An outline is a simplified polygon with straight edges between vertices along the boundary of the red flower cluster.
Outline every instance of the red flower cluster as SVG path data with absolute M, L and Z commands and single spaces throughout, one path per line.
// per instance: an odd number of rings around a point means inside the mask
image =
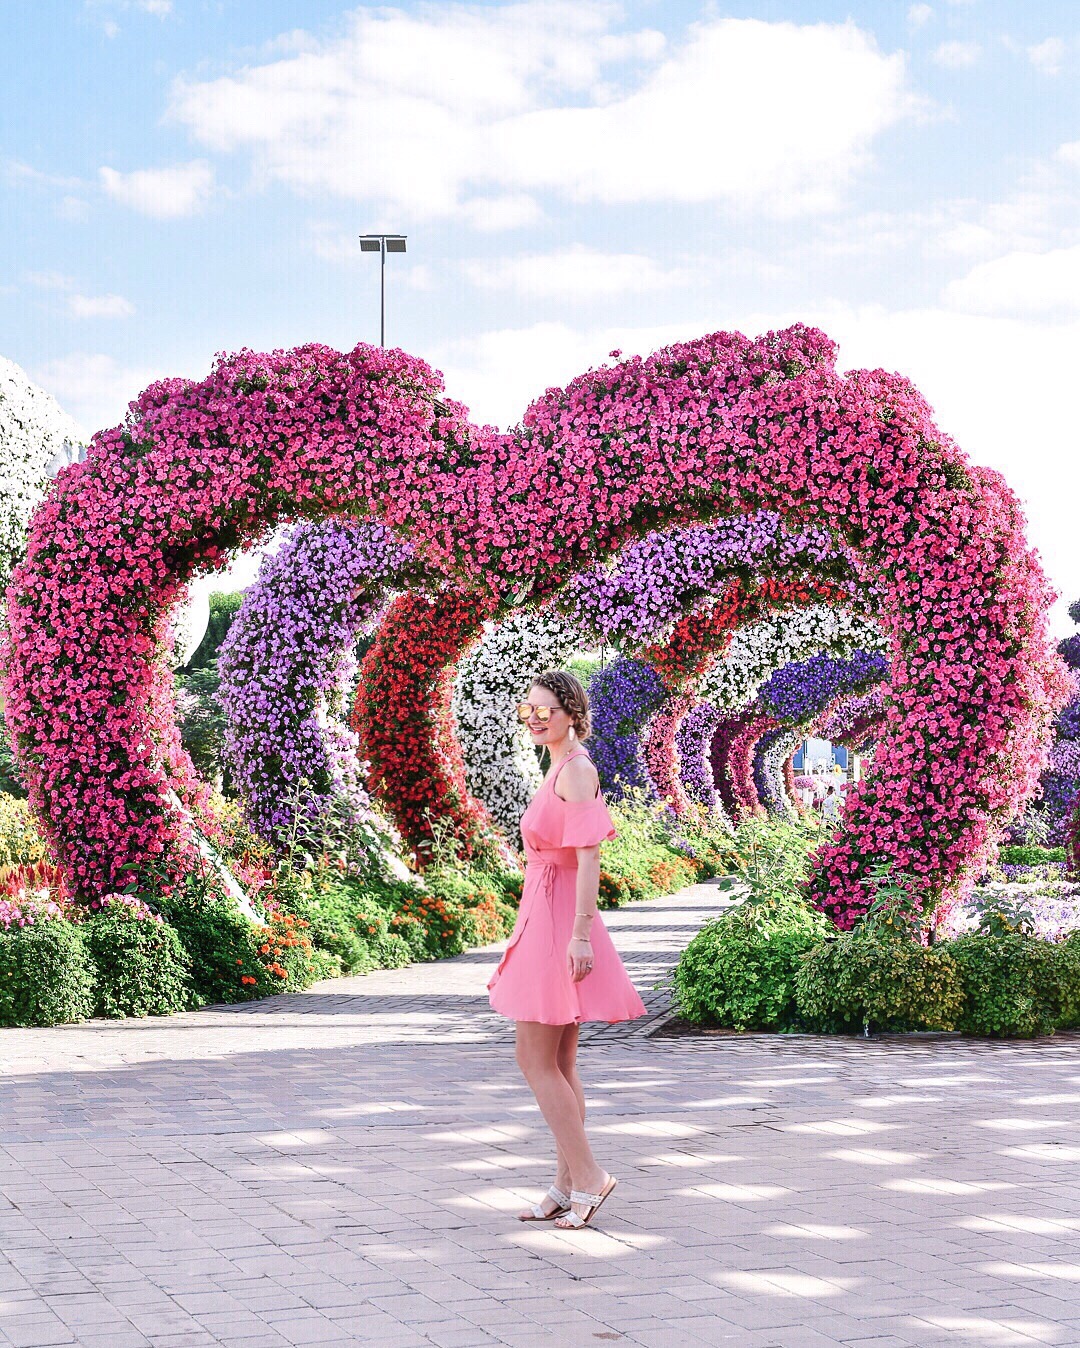
M 468 793 L 464 764 L 451 717 L 452 667 L 479 635 L 495 608 L 495 600 L 475 593 L 448 591 L 433 598 L 419 593 L 402 596 L 392 603 L 362 663 L 357 695 L 350 722 L 359 737 L 361 758 L 368 760 L 368 790 L 383 803 L 421 866 L 431 859 L 435 827 L 445 830 L 465 858 L 498 847 L 496 831 L 483 806 Z
M 851 602 L 846 593 L 827 580 L 804 575 L 791 577 L 771 575 L 751 581 L 733 578 L 715 605 L 690 613 L 678 621 L 666 641 L 645 647 L 640 657 L 654 667 L 670 688 L 684 688 L 705 672 L 711 662 L 721 656 L 735 631 L 772 612 L 824 603 Z

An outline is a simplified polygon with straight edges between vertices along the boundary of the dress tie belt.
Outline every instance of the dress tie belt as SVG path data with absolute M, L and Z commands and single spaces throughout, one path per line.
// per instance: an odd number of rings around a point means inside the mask
M 547 904 L 549 912 L 549 928 L 551 935 L 549 954 L 553 956 L 556 952 L 555 939 L 555 883 L 556 873 L 560 868 L 558 863 L 548 861 L 530 860 L 527 866 L 539 868 L 541 875 L 541 891 Z M 564 869 L 573 869 L 571 866 Z

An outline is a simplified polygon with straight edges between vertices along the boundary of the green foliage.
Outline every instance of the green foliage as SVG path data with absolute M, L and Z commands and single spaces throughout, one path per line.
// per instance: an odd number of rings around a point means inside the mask
M 1080 1029 L 1080 930 L 1055 946 L 1058 963 L 1058 985 L 1061 1004 L 1058 1028 L 1067 1029 Z
M 347 877 L 337 881 L 300 888 L 290 901 L 291 910 L 309 923 L 309 934 L 317 950 L 323 951 L 336 961 L 335 972 L 343 974 L 365 973 L 374 968 L 395 968 L 408 964 L 416 956 L 403 935 L 390 930 L 392 906 L 389 901 L 380 902 L 376 892 Z
M 796 999 L 798 1010 L 808 1028 L 826 1032 L 852 1033 L 868 1029 L 877 1031 L 954 1030 L 963 1009 L 964 989 L 957 963 L 944 947 L 927 947 L 907 939 L 878 939 L 870 932 L 855 929 L 823 942 L 803 958 L 796 977 Z
M 856 930 L 858 935 L 880 940 L 906 940 L 921 944 L 926 934 L 927 918 L 924 912 L 924 903 L 916 878 L 903 872 L 896 871 L 891 860 L 869 866 L 864 886 L 870 890 L 871 900 Z
M 95 971 L 79 927 L 63 919 L 38 920 L 32 925 L 0 932 L 0 1026 L 42 1026 L 83 1021 L 93 1014 L 95 1006 Z
M 25 799 L 27 793 L 16 763 L 10 741 L 1 716 L 0 718 L 0 793 L 21 799 Z
M 45 844 L 38 831 L 26 800 L 9 794 L 0 794 L 0 873 L 7 867 L 35 864 L 45 859 L 47 855 Z
M 273 988 L 256 973 L 257 956 L 253 925 L 230 898 L 210 894 L 200 896 L 189 894 L 161 900 L 159 904 L 164 917 L 176 932 L 190 962 L 190 1004 L 194 1006 L 236 1002 L 263 995 Z M 257 980 L 251 984 L 242 981 L 245 976 Z
M 191 963 L 177 933 L 168 923 L 137 916 L 126 906 L 110 902 L 106 907 L 92 914 L 80 927 L 97 972 L 96 1013 L 109 1017 L 165 1015 L 184 1009 L 189 1003 Z
M 662 803 L 647 800 L 641 791 L 630 791 L 610 808 L 618 836 L 602 846 L 599 903 L 600 908 L 615 908 L 625 903 L 672 892 L 716 872 L 718 850 L 715 844 L 718 833 L 696 819 L 673 822 Z M 723 836 L 727 843 L 731 840 L 726 831 Z
M 781 816 L 767 816 L 763 818 L 751 818 L 741 823 L 736 831 L 730 869 L 731 874 L 749 888 L 748 901 L 761 907 L 766 914 L 773 909 L 779 911 L 797 902 L 808 875 L 811 852 L 821 842 L 821 825 L 814 821 L 791 820 Z
M 998 859 L 999 864 L 1032 867 L 1067 861 L 1065 847 L 1046 847 L 1030 844 L 1014 844 L 1001 847 Z
M 218 700 L 219 679 L 216 658 L 187 672 L 175 674 L 178 720 L 182 742 L 201 777 L 210 783 L 225 776 L 222 754 L 226 724 L 225 716 Z
M 977 893 L 970 905 L 978 918 L 977 933 L 983 936 L 1006 936 L 1011 935 L 1034 936 L 1036 931 L 1036 919 L 1024 899 L 1011 892 L 987 888 Z
M 1051 1033 L 1071 1010 L 1070 999 L 1062 996 L 1062 974 L 1076 975 L 1075 954 L 1035 937 L 1010 932 L 997 935 L 970 934 L 959 937 L 945 946 L 958 967 L 967 1001 L 957 1027 L 967 1033 L 1008 1037 L 1025 1037 Z
M 584 687 L 588 688 L 590 682 L 603 663 L 600 657 L 583 653 L 579 653 L 564 662 L 563 667 L 569 672 L 575 675 Z
M 746 820 L 724 843 L 730 872 L 725 885 L 745 889 L 745 897 L 739 906 L 703 928 L 683 954 L 673 976 L 673 1001 L 685 1019 L 744 1029 L 788 1030 L 799 1026 L 795 1003 L 795 978 L 801 957 L 834 928 L 800 896 L 811 850 L 819 839 L 819 828 L 772 817 Z
M 680 958 L 673 977 L 673 1004 L 684 1018 L 695 1023 L 713 1023 L 737 1029 L 794 1029 L 798 1024 L 795 1003 L 795 980 L 800 958 L 821 940 L 828 923 L 822 916 L 804 905 L 798 910 L 793 904 L 782 916 L 777 910 L 765 921 L 765 906 L 756 907 L 746 904 L 707 925 L 696 935 Z

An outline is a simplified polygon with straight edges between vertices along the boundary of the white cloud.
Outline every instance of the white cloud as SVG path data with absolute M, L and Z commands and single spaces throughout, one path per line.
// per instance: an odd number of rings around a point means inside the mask
M 202 208 L 210 195 L 214 177 L 212 167 L 202 159 L 161 169 L 147 169 L 124 173 L 107 166 L 99 168 L 99 180 L 106 193 L 121 204 L 140 213 L 159 219 L 171 219 L 192 215 Z
M 33 371 L 33 379 L 54 396 L 76 421 L 87 438 L 96 430 L 122 424 L 128 404 L 155 380 L 177 374 L 177 371 L 149 366 L 125 366 L 106 354 L 78 352 L 52 360 Z
M 1080 593 L 1080 535 L 1075 527 L 1075 501 L 1080 482 L 1080 437 L 1069 399 L 1037 395 L 1047 387 L 1047 371 L 1061 370 L 1064 352 L 1080 348 L 1080 320 L 1066 327 L 1031 320 L 977 317 L 937 308 L 891 312 L 882 309 L 827 305 L 800 311 L 727 314 L 721 323 L 712 315 L 666 327 L 575 329 L 564 323 L 543 323 L 528 328 L 492 331 L 429 353 L 430 360 L 445 371 L 449 393 L 472 407 L 474 418 L 505 426 L 517 423 L 528 403 L 551 385 L 561 386 L 592 365 L 607 363 L 607 353 L 615 348 L 642 353 L 722 327 L 754 334 L 801 321 L 819 324 L 840 345 L 840 368 L 887 368 L 910 376 L 934 408 L 939 427 L 953 437 L 974 462 L 999 470 L 1022 500 L 1029 519 L 1029 539 L 1039 550 L 1049 577 L 1064 596 L 1054 614 L 1060 636 L 1074 630 L 1064 608 Z
M 933 16 L 934 10 L 928 3 L 918 3 L 910 5 L 907 15 L 908 23 L 913 27 L 923 27 Z
M 658 291 L 685 285 L 692 274 L 684 268 L 662 268 L 652 257 L 631 253 L 607 253 L 579 245 L 553 252 L 496 259 L 473 260 L 465 264 L 465 273 L 473 283 L 485 289 L 511 292 L 530 299 L 560 299 L 587 303 L 602 298 Z
M 71 294 L 68 298 L 68 310 L 75 318 L 125 318 L 133 316 L 135 312 L 134 305 L 125 297 L 115 294 L 108 294 L 97 296 L 87 296 L 79 294 Z
M 1055 159 L 1071 167 L 1080 167 L 1080 140 L 1061 144 L 1055 152 Z
M 1027 55 L 1032 65 L 1041 73 L 1048 76 L 1055 76 L 1061 73 L 1065 54 L 1065 43 L 1061 37 L 1050 37 L 1039 43 L 1026 47 Z
M 620 12 L 612 4 L 541 0 L 508 6 L 455 5 L 408 13 L 390 8 L 358 10 L 344 34 L 210 81 L 180 80 L 174 87 L 170 113 L 211 151 L 250 153 L 257 171 L 302 193 L 376 202 L 383 209 L 418 218 L 459 215 L 487 229 L 529 223 L 535 218 L 534 194 L 545 191 L 582 202 L 723 202 L 785 214 L 832 209 L 856 173 L 869 162 L 875 137 L 913 111 L 902 54 L 884 55 L 871 35 L 851 23 L 806 25 L 726 19 L 697 22 L 677 47 L 650 31 L 616 32 Z
M 1044 315 L 1048 317 L 1080 316 L 1080 245 L 1041 252 L 1015 251 L 978 265 L 963 277 L 952 282 L 946 287 L 946 298 L 951 306 L 969 313 L 1005 315 Z
M 981 49 L 978 43 L 952 40 L 941 43 L 931 54 L 931 59 L 937 64 L 947 69 L 959 69 L 973 67 L 977 62 L 981 54 Z

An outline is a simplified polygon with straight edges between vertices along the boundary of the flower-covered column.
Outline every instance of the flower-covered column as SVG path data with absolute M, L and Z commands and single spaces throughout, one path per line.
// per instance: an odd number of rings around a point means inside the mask
M 688 711 L 676 729 L 676 747 L 678 752 L 680 780 L 689 798 L 710 813 L 724 813 L 718 800 L 709 751 L 722 717 L 718 710 L 710 704 L 699 702 Z
M 659 796 L 676 815 L 684 815 L 691 803 L 681 781 L 676 736 L 678 726 L 693 704 L 693 698 L 683 694 L 675 694 L 668 697 L 646 724 L 642 732 L 641 752 L 646 768 Z
M 462 856 L 505 857 L 505 847 L 484 807 L 468 794 L 464 762 L 452 719 L 453 665 L 477 641 L 494 609 L 494 602 L 466 592 L 449 591 L 435 596 L 416 593 L 399 597 L 390 606 L 362 663 L 351 725 L 359 737 L 360 754 L 367 762 L 367 787 L 385 808 L 422 866 L 443 848 Z
M 219 651 L 220 701 L 226 717 L 225 753 L 250 826 L 272 841 L 293 822 L 297 808 L 314 820 L 334 801 L 347 804 L 358 836 L 366 836 L 373 855 L 381 851 L 382 841 L 370 824 L 371 812 L 362 784 L 356 737 L 348 728 L 346 703 L 355 682 L 357 665 L 353 652 L 358 635 L 386 602 L 387 587 L 411 583 L 419 573 L 408 548 L 376 521 L 329 520 L 318 525 L 301 524 L 263 564 Z

